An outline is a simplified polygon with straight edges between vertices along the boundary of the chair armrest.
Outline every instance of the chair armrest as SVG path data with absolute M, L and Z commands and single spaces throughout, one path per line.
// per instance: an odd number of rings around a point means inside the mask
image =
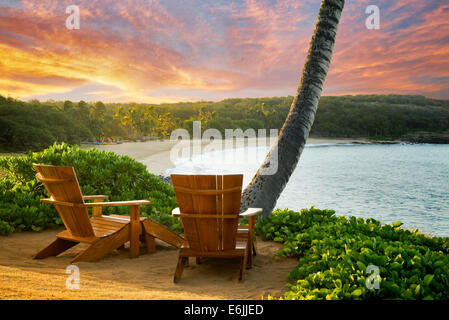
M 249 208 L 244 212 L 239 214 L 240 219 L 241 218 L 254 216 L 259 214 L 262 213 L 263 209 L 261 208 Z M 172 215 L 176 217 L 178 217 L 180 216 L 180 212 L 179 207 L 176 208 L 172 210 Z
M 87 196 L 83 196 L 83 199 L 84 203 L 87 201 L 91 200 L 95 203 L 103 202 L 103 200 L 107 200 L 109 197 L 106 195 L 91 195 Z M 98 217 L 102 216 L 102 207 L 94 207 L 96 208 L 92 208 L 92 216 L 94 217 Z
M 176 217 L 180 217 L 180 210 L 178 206 L 177 208 L 173 209 L 172 212 L 172 216 Z
M 85 201 L 92 200 L 105 200 L 109 198 L 107 195 L 91 195 L 87 196 L 83 196 L 83 200 Z
M 254 232 L 256 221 L 257 215 L 258 215 L 263 212 L 263 209 L 261 208 L 249 208 L 244 212 L 239 214 L 239 218 L 248 218 L 248 221 L 249 235 L 251 238 L 254 237 Z
M 248 217 L 255 216 L 261 213 L 262 213 L 263 209 L 261 208 L 248 208 L 247 210 L 242 213 L 239 214 L 239 217 L 243 218 Z
M 103 202 L 85 203 L 84 206 L 86 207 L 90 207 L 94 208 L 91 210 L 101 209 L 102 207 L 123 206 L 130 206 L 131 208 L 130 220 L 132 225 L 137 222 L 140 221 L 140 206 L 143 205 L 151 204 L 151 202 L 146 200 L 137 200 L 133 201 L 125 201 L 107 202 Z M 132 229 L 136 229 L 136 230 L 140 228 L 140 224 L 137 224 L 137 226 L 131 226 Z
M 89 207 L 102 207 L 121 206 L 136 206 L 151 204 L 151 202 L 146 200 L 136 200 L 134 201 L 123 201 L 107 202 L 87 203 L 84 204 L 84 206 Z

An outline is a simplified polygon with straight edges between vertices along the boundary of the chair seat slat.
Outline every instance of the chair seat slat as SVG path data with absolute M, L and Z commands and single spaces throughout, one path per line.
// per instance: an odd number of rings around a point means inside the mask
M 238 215 L 230 215 L 212 214 L 182 214 L 181 212 L 180 217 L 183 218 L 207 218 L 226 219 L 237 219 L 238 217 Z
M 234 193 L 238 192 L 241 193 L 241 186 L 216 190 L 212 189 L 193 189 L 176 186 L 174 188 L 175 193 L 176 192 L 180 192 L 189 194 L 200 195 L 219 195 L 229 193 Z

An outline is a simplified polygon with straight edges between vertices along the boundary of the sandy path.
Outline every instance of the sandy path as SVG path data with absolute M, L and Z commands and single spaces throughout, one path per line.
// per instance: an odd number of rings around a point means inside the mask
M 281 247 L 278 243 L 264 242 L 259 239 L 257 243 L 258 252 L 252 269 L 246 271 L 244 281 L 238 283 L 237 276 L 239 265 L 238 260 L 210 259 L 200 265 L 196 265 L 194 259 L 190 259 L 190 267 L 185 269 L 181 281 L 176 285 L 172 281 L 179 250 L 158 241 L 156 253 L 150 255 L 145 253 L 145 249 L 141 247 L 141 256 L 135 259 L 129 259 L 127 249 L 117 251 L 96 262 L 81 262 L 76 264 L 80 270 L 80 290 L 67 290 L 65 281 L 69 275 L 65 273 L 66 267 L 70 265 L 70 259 L 83 249 L 84 245 L 76 246 L 57 257 L 52 257 L 42 260 L 33 260 L 32 256 L 40 249 L 55 239 L 55 235 L 61 230 L 48 230 L 43 232 L 23 232 L 0 238 L 0 299 L 161 299 L 166 300 L 181 299 L 259 299 L 268 295 L 279 296 L 286 290 L 286 274 L 296 267 L 297 259 L 275 259 L 273 254 Z

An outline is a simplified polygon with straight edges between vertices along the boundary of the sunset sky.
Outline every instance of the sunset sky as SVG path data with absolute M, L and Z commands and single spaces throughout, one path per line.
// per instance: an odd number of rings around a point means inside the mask
M 23 99 L 122 102 L 142 102 L 151 103 L 206 100 L 220 100 L 233 97 L 260 97 L 293 95 L 296 91 L 320 4 L 319 0 L 190 0 L 186 1 L 176 0 L 73 0 L 65 1 L 39 0 L 0 0 L 0 95 Z M 445 0 L 347 0 L 340 23 L 331 67 L 325 85 L 323 95 L 364 94 L 421 94 L 432 98 L 449 99 L 449 2 Z M 364 12 L 368 5 L 377 5 L 380 9 L 380 30 L 368 30 L 364 24 L 368 15 Z M 69 4 L 80 7 L 80 30 L 66 29 L 66 8 Z

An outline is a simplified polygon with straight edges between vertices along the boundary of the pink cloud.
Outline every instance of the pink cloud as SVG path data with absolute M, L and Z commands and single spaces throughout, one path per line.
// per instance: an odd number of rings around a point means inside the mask
M 215 91 L 221 98 L 225 92 L 230 98 L 245 92 L 264 92 L 267 96 L 281 91 L 295 93 L 319 8 L 317 1 L 269 0 L 218 1 L 213 2 L 168 0 L 162 1 L 117 1 L 77 0 L 82 15 L 81 30 L 66 30 L 65 25 L 65 8 L 74 1 L 39 1 L 23 0 L 19 8 L 0 8 L 0 68 L 3 78 L 0 82 L 0 94 L 10 94 L 20 97 L 43 96 L 72 90 L 86 83 L 98 83 L 131 95 L 140 95 L 140 100 L 151 99 L 151 93 L 162 89 L 198 92 L 198 99 L 202 98 L 201 91 L 209 98 Z M 325 86 L 324 94 L 371 93 L 412 93 L 432 96 L 448 90 L 449 24 L 447 17 L 449 6 L 440 1 L 378 1 L 381 12 L 381 30 L 369 30 L 365 28 L 365 9 L 372 1 L 363 0 L 355 2 L 347 1 L 339 29 L 331 67 Z M 45 81 L 36 81 L 41 76 Z

